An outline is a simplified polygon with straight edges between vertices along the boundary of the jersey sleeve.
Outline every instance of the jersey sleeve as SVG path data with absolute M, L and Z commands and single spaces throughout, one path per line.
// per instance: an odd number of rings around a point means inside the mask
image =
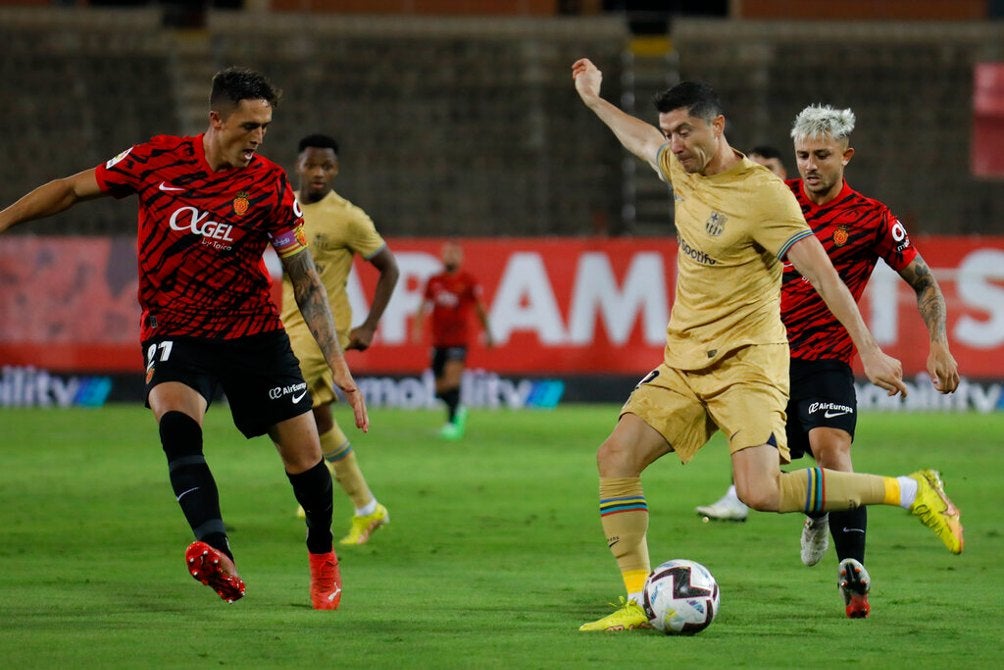
M 875 251 L 890 267 L 898 272 L 902 270 L 915 260 L 918 254 L 917 249 L 912 244 L 905 227 L 891 211 L 886 208 L 877 235 Z
M 137 192 L 140 187 L 141 176 L 137 168 L 145 162 L 143 158 L 146 154 L 146 146 L 141 144 L 132 146 L 105 162 L 95 167 L 95 175 L 98 185 L 101 191 L 117 198 L 122 198 Z
M 386 242 L 378 232 L 372 219 L 360 207 L 352 206 L 349 211 L 348 242 L 349 247 L 365 259 L 369 260 L 386 246 Z
M 763 183 L 757 194 L 757 199 L 760 204 L 762 224 L 754 228 L 752 235 L 755 242 L 778 258 L 783 259 L 792 245 L 798 241 L 813 234 L 805 219 L 795 198 L 788 187 L 782 182 L 776 179 L 768 172 L 763 175 Z
M 307 249 L 307 241 L 306 234 L 303 228 L 303 213 L 292 189 L 285 176 L 281 174 L 280 178 L 278 202 L 272 220 L 272 228 L 268 231 L 271 244 L 280 258 L 287 258 Z
M 657 153 L 656 163 L 658 167 L 657 171 L 661 179 L 668 184 L 672 185 L 671 167 L 672 154 L 669 150 L 670 144 L 667 142 L 660 147 Z

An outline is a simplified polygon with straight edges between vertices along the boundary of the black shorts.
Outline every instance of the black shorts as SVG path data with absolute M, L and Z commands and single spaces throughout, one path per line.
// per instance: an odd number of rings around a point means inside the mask
M 146 368 L 146 395 L 155 385 L 170 381 L 183 383 L 200 393 L 210 405 L 220 390 L 226 395 L 235 426 L 248 438 L 265 434 L 275 424 L 311 410 L 312 400 L 284 330 L 231 340 L 212 340 L 164 337 L 154 338 L 142 344 Z
M 829 427 L 841 429 L 849 433 L 853 441 L 856 424 L 857 407 L 853 373 L 848 365 L 840 361 L 808 361 L 792 359 L 790 363 L 790 397 L 786 411 L 787 415 L 786 430 L 787 440 L 792 459 L 799 458 L 806 454 L 812 455 L 808 435 L 810 429 L 817 427 Z
M 467 350 L 467 346 L 450 346 L 448 347 L 434 347 L 432 355 L 432 371 L 437 378 L 442 376 L 445 366 L 448 361 L 459 361 L 462 363 L 466 363 Z

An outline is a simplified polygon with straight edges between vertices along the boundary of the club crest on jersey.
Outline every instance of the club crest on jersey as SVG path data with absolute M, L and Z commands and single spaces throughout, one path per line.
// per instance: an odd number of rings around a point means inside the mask
M 711 215 L 705 223 L 705 228 L 708 234 L 714 237 L 718 237 L 722 234 L 727 218 L 726 216 L 716 211 L 711 213 Z
M 847 226 L 839 226 L 833 234 L 832 239 L 836 247 L 843 247 L 848 241 L 849 237 L 849 232 Z
M 249 196 L 247 192 L 241 191 L 236 196 L 233 201 L 233 211 L 239 216 L 243 216 L 248 210 L 250 206 Z

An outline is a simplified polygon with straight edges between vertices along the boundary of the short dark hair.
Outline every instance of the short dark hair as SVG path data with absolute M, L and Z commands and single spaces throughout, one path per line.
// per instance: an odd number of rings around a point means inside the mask
M 749 150 L 749 155 L 758 155 L 768 159 L 774 159 L 783 160 L 781 152 L 775 147 L 768 145 L 758 145 Z
M 339 153 L 339 146 L 336 140 L 328 135 L 316 133 L 303 138 L 299 141 L 298 148 L 298 152 L 302 152 L 307 148 L 331 149 L 337 157 Z
M 216 73 L 212 80 L 212 87 L 210 97 L 210 108 L 218 110 L 221 105 L 229 105 L 235 107 L 243 100 L 255 100 L 264 99 L 273 109 L 278 106 L 282 91 L 276 87 L 263 75 L 251 69 L 238 67 L 230 67 Z
M 724 115 L 724 109 L 718 95 L 712 87 L 700 82 L 684 81 L 656 95 L 653 99 L 655 106 L 659 113 L 667 113 L 684 107 L 690 116 L 701 118 L 709 122 L 719 115 Z

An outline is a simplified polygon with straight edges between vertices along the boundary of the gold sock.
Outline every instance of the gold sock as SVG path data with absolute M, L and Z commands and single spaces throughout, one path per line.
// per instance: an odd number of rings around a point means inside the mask
M 853 509 L 863 505 L 899 503 L 898 484 L 894 478 L 858 473 L 841 472 L 816 467 L 781 474 L 779 512 L 793 512 L 800 511 L 807 514 Z M 895 500 L 890 503 L 890 479 L 895 490 Z
M 346 436 L 337 426 L 320 436 L 321 446 L 326 460 L 333 473 L 335 479 L 350 499 L 356 510 L 363 508 L 373 500 L 373 496 L 357 462 L 355 454 Z
M 640 593 L 650 570 L 650 563 L 646 537 L 649 516 L 640 477 L 623 478 L 600 478 L 600 504 L 601 522 L 609 549 L 617 561 L 628 595 Z

